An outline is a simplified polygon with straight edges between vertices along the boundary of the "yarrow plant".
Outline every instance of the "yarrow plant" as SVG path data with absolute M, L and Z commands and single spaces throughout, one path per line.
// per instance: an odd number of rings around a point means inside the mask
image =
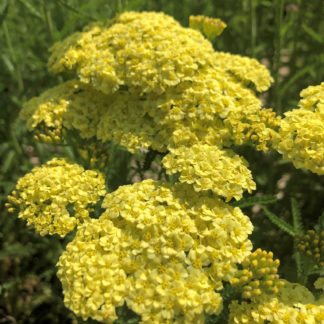
M 306 236 L 263 208 L 271 220 L 296 238 L 296 245 L 301 257 L 305 252 L 312 260 L 307 275 L 316 269 L 315 289 L 322 290 L 316 297 L 305 287 L 279 278 L 278 272 L 279 260 L 273 260 L 273 252 L 254 249 L 248 236 L 254 231 L 251 221 L 238 206 L 245 190 L 251 193 L 256 187 L 247 161 L 233 150 L 239 145 L 249 145 L 260 151 L 276 150 L 297 168 L 305 168 L 320 175 L 324 175 L 324 84 L 309 87 L 301 92 L 299 107 L 280 117 L 270 108 L 264 108 L 256 93 L 267 91 L 273 80 L 267 68 L 254 59 L 215 51 L 210 40 L 220 35 L 226 25 L 221 20 L 200 16 L 190 17 L 190 28 L 184 28 L 170 16 L 153 12 L 125 12 L 106 24 L 95 23 L 57 43 L 50 50 L 48 69 L 54 73 L 64 73 L 75 78 L 46 91 L 23 106 L 20 116 L 39 141 L 55 145 L 78 145 L 78 152 L 88 162 L 86 168 L 64 158 L 55 158 L 20 179 L 7 204 L 10 212 L 15 211 L 41 234 L 57 234 L 62 237 L 75 230 L 75 235 L 58 261 L 58 276 L 62 284 L 65 305 L 83 319 L 91 318 L 104 323 L 112 323 L 116 320 L 119 307 L 128 307 L 140 323 L 203 323 L 211 314 L 215 320 L 226 317 L 227 323 L 324 323 L 324 302 L 323 267 L 323 228 L 309 232 Z M 145 152 L 161 158 L 159 179 L 147 179 L 112 190 L 101 171 L 110 164 L 108 143 L 118 144 L 134 155 Z M 296 210 L 296 222 L 301 223 Z

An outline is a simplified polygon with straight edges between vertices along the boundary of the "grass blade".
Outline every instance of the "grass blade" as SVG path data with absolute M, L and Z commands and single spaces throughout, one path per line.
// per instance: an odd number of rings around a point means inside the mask
M 9 2 L 7 1 L 5 1 L 4 9 L 2 11 L 0 15 L 0 26 L 1 28 L 2 24 L 4 21 L 8 13 L 9 6 Z

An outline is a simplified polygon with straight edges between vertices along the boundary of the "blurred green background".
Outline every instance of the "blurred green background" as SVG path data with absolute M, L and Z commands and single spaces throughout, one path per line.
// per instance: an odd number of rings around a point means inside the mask
M 0 323 L 84 323 L 64 307 L 60 284 L 57 279 L 55 265 L 68 240 L 55 237 L 40 237 L 14 214 L 8 214 L 4 206 L 8 195 L 14 188 L 18 178 L 22 176 L 34 166 L 46 161 L 55 153 L 55 149 L 35 142 L 18 117 L 22 104 L 27 100 L 61 81 L 61 77 L 50 75 L 46 68 L 49 47 L 55 42 L 78 30 L 92 21 L 104 21 L 125 10 L 148 11 L 162 11 L 175 17 L 184 26 L 188 26 L 188 15 L 203 15 L 221 18 L 229 26 L 214 42 L 215 49 L 256 58 L 268 66 L 275 81 L 269 92 L 262 96 L 266 107 L 272 107 L 280 114 L 295 107 L 299 99 L 299 92 L 309 85 L 316 85 L 324 81 L 324 6 L 322 0 L 303 1 L 265 0 L 176 0 L 11 0 L 1 0 L 0 5 L 0 138 Z M 295 197 L 302 212 L 303 221 L 306 229 L 312 228 L 323 211 L 324 178 L 303 170 L 297 170 L 289 163 L 281 161 L 279 154 L 257 152 L 247 147 L 242 147 L 238 151 L 247 158 L 258 186 L 257 194 L 277 194 L 280 199 L 268 208 L 276 214 L 291 223 L 291 198 Z M 283 277 L 291 281 L 296 281 L 295 265 L 292 256 L 293 240 L 275 227 L 257 207 L 244 209 L 252 220 L 256 229 L 251 238 L 255 246 L 274 251 L 275 256 L 281 260 L 280 272 Z M 120 163 L 114 163 L 114 174 L 120 174 Z

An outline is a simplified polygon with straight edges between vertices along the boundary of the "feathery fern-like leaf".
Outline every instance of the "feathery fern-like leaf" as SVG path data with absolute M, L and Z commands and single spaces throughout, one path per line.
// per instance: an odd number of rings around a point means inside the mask
M 262 204 L 262 205 L 266 204 L 270 204 L 275 202 L 279 199 L 274 195 L 266 195 L 262 196 L 255 196 L 244 198 L 239 201 L 233 202 L 229 204 L 234 207 L 238 207 L 243 208 L 253 206 L 258 204 Z
M 291 198 L 291 208 L 293 221 L 293 225 L 294 231 L 300 233 L 300 234 L 304 234 L 304 230 L 302 222 L 301 213 L 297 200 L 295 198 Z
M 294 237 L 296 233 L 293 227 L 288 223 L 271 212 L 264 206 L 261 206 L 261 207 L 265 214 L 269 219 L 270 221 L 276 225 L 281 229 L 286 232 L 290 235 Z

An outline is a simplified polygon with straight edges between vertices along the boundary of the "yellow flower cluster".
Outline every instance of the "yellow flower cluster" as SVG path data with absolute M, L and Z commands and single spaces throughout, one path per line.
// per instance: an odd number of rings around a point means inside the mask
M 262 92 L 267 90 L 270 86 L 273 81 L 273 79 L 265 66 L 259 63 L 256 59 L 252 59 L 247 57 L 243 57 L 239 55 L 234 55 L 229 53 L 219 52 L 213 53 L 213 58 L 216 66 L 221 68 L 221 69 L 232 73 L 239 81 L 248 86 L 252 83 L 258 92 Z
M 223 150 L 216 146 L 204 145 L 196 144 L 190 147 L 182 146 L 175 150 L 170 149 L 170 153 L 165 156 L 162 161 L 163 164 L 169 174 L 181 172 L 180 181 L 186 183 L 193 184 L 196 191 L 207 190 L 211 190 L 217 195 L 225 197 L 228 202 L 233 197 L 238 200 L 242 197 L 244 188 L 250 192 L 256 188 L 255 183 L 253 182 L 251 173 L 247 166 L 247 161 L 230 150 Z
M 80 166 L 76 164 L 67 162 L 66 160 L 55 158 L 40 167 L 35 167 L 30 173 L 19 179 L 15 190 L 9 198 L 10 204 L 20 210 L 19 217 L 26 220 L 28 225 L 33 225 L 38 232 L 42 235 L 48 234 L 58 234 L 62 237 L 74 229 L 77 224 L 82 223 L 90 218 L 89 214 L 94 204 L 106 193 L 104 179 L 103 175 L 95 171 L 85 170 Z
M 167 87 L 177 85 L 182 81 L 189 80 L 198 73 L 200 67 L 207 64 L 208 54 L 213 53 L 212 45 L 197 31 L 190 29 L 183 28 L 173 18 L 162 13 L 146 12 L 142 13 L 132 12 L 126 12 L 115 18 L 113 22 L 109 27 L 96 25 L 88 27 L 82 32 L 71 36 L 65 40 L 54 45 L 51 50 L 52 54 L 48 64 L 50 71 L 55 73 L 72 69 L 76 71 L 81 81 L 85 83 L 90 83 L 96 88 L 105 93 L 113 93 L 123 86 L 137 89 L 146 93 L 153 92 L 160 94 L 164 92 Z
M 254 114 L 259 114 L 261 104 L 253 92 L 248 90 L 243 83 L 253 82 L 259 91 L 264 91 L 270 86 L 272 79 L 266 68 L 255 60 L 234 55 L 214 52 L 210 43 L 196 31 L 182 27 L 170 17 L 160 13 L 140 13 L 128 12 L 121 15 L 114 20 L 114 24 L 108 27 L 96 26 L 88 27 L 85 31 L 56 44 L 52 49 L 52 55 L 49 62 L 50 69 L 54 72 L 61 72 L 65 70 L 74 69 L 82 82 L 90 82 L 95 88 L 107 93 L 113 93 L 126 88 L 130 95 L 143 95 L 141 99 L 147 100 L 153 114 L 158 116 L 160 111 L 159 103 L 165 101 L 162 113 L 168 112 L 177 119 L 196 115 L 200 119 L 213 119 L 219 115 L 223 116 L 229 110 L 244 110 L 248 102 L 257 105 Z M 74 64 L 65 64 L 72 61 Z M 203 21 L 209 21 L 207 17 Z M 233 73 L 237 76 L 232 78 Z M 108 87 L 104 86 L 113 83 Z
M 266 67 L 253 59 L 214 51 L 211 43 L 196 30 L 181 27 L 173 18 L 161 13 L 145 12 L 141 13 L 127 12 L 120 15 L 107 25 L 93 24 L 53 46 L 48 68 L 55 73 L 71 70 L 75 72 L 80 81 L 73 80 L 47 91 L 24 106 L 21 117 L 26 120 L 30 129 L 37 128 L 49 138 L 53 132 L 57 141 L 60 134 L 66 134 L 66 130 L 77 129 L 82 138 L 95 137 L 102 142 L 113 141 L 125 146 L 132 153 L 142 148 L 151 148 L 163 153 L 170 152 L 164 163 L 168 173 L 181 172 L 180 181 L 192 184 L 197 191 L 211 189 L 215 194 L 224 196 L 228 201 L 233 197 L 240 200 L 244 189 L 250 191 L 256 188 L 244 159 L 229 150 L 232 145 L 252 144 L 261 150 L 267 150 L 278 135 L 276 131 L 280 119 L 269 109 L 261 109 L 261 102 L 250 88 L 251 83 L 257 91 L 265 91 L 273 81 Z M 206 34 L 219 33 L 224 26 L 220 21 L 202 16 L 190 20 L 200 22 Z M 193 151 L 196 157 L 193 167 L 190 155 Z M 205 150 L 206 159 L 202 159 L 197 155 Z M 216 167 L 217 172 L 210 176 Z
M 227 26 L 223 21 L 217 18 L 211 18 L 200 15 L 201 16 L 190 16 L 189 19 L 189 24 L 190 28 L 195 29 L 205 34 L 208 39 L 211 40 L 220 35 Z
M 242 289 L 242 298 L 253 300 L 262 294 L 274 294 L 278 293 L 280 287 L 284 286 L 284 281 L 280 280 L 277 272 L 279 264 L 279 259 L 273 260 L 273 253 L 258 249 L 250 254 L 241 264 L 243 270 L 238 270 L 235 277 L 230 282 L 234 287 L 238 286 Z
M 75 129 L 79 131 L 82 138 L 89 138 L 96 135 L 96 127 L 101 117 L 107 106 L 106 102 L 108 98 L 100 92 L 77 80 L 71 80 L 46 91 L 38 97 L 32 99 L 25 104 L 20 114 L 21 119 L 26 120 L 27 128 L 30 130 L 36 129 L 40 133 L 39 138 L 46 142 L 63 141 L 63 136 L 66 132 L 66 129 Z
M 231 130 L 231 136 L 237 145 L 241 145 L 245 143 L 251 143 L 259 150 L 267 151 L 273 147 L 273 143 L 280 139 L 279 135 L 277 131 L 280 125 L 281 118 L 274 113 L 271 109 L 263 109 L 259 111 L 257 106 L 247 106 L 246 109 L 239 112 L 235 111 L 231 111 L 225 122 L 226 126 Z
M 141 323 L 204 323 L 204 311 L 211 314 L 218 314 L 222 308 L 222 300 L 219 293 L 214 292 L 211 282 L 206 274 L 195 269 L 186 267 L 183 263 L 174 261 L 166 262 L 156 265 L 143 258 L 138 248 L 139 243 L 135 238 L 129 242 L 130 237 L 108 220 L 94 219 L 85 224 L 80 226 L 74 240 L 67 246 L 58 263 L 59 268 L 58 275 L 63 287 L 65 305 L 77 314 L 85 319 L 89 317 L 107 323 L 112 323 L 117 319 L 115 308 L 122 305 L 126 302 L 127 306 L 142 317 Z
M 222 280 L 228 280 L 232 278 L 236 268 L 235 264 L 241 262 L 250 252 L 252 246 L 247 237 L 252 232 L 252 226 L 247 216 L 243 215 L 240 209 L 231 207 L 218 199 L 209 198 L 207 194 L 197 194 L 186 184 L 171 184 L 146 180 L 142 182 L 120 187 L 106 196 L 102 206 L 107 209 L 98 219 L 89 221 L 83 226 L 79 226 L 77 234 L 61 257 L 58 264 L 60 268 L 58 274 L 63 286 L 66 306 L 84 318 L 90 317 L 110 323 L 116 319 L 115 308 L 126 302 L 128 307 L 142 317 L 141 323 L 204 323 L 204 314 L 219 314 L 222 308 L 222 300 L 219 293 L 214 291 L 222 288 Z
M 266 295 L 262 295 L 254 300 L 253 302 L 244 302 L 233 301 L 229 307 L 230 313 L 229 324 L 263 324 L 267 323 L 276 324 L 282 324 L 286 323 L 293 324 L 306 324 L 310 323 L 315 324 L 319 324 L 324 323 L 324 304 L 320 300 L 316 300 L 310 291 L 305 287 L 298 284 L 291 283 L 284 281 L 284 286 L 279 288 L 278 294 L 272 296 Z
M 141 323 L 203 323 L 205 314 L 220 314 L 223 301 L 218 291 L 223 288 L 223 280 L 243 287 L 243 298 L 251 299 L 250 303 L 235 301 L 230 305 L 230 323 L 320 323 L 323 318 L 323 308 L 306 289 L 290 284 L 283 288 L 277 274 L 278 261 L 273 261 L 273 254 L 258 250 L 251 254 L 252 245 L 247 236 L 252 232 L 252 223 L 241 211 L 226 204 L 218 197 L 241 199 L 244 190 L 252 191 L 256 188 L 245 160 L 230 149 L 235 145 L 252 144 L 260 151 L 275 148 L 298 167 L 302 166 L 324 175 L 323 84 L 303 91 L 299 109 L 286 113 L 282 120 L 270 109 L 264 109 L 255 92 L 266 91 L 273 80 L 265 66 L 253 59 L 214 51 L 212 45 L 199 31 L 183 27 L 171 17 L 161 13 L 125 12 L 106 24 L 93 24 L 53 46 L 48 66 L 53 73 L 74 72 L 76 78 L 44 92 L 24 105 L 21 116 L 40 140 L 47 142 L 62 142 L 76 130 L 82 139 L 87 139 L 87 147 L 79 147 L 79 153 L 92 165 L 99 164 L 98 158 L 102 152 L 100 145 L 92 144 L 97 140 L 102 142 L 113 141 L 134 152 L 142 148 L 152 149 L 166 154 L 162 162 L 168 174 L 180 173 L 179 183 L 173 185 L 163 182 L 148 180 L 119 188 L 105 196 L 102 207 L 106 209 L 99 219 L 91 219 L 90 214 L 94 206 L 106 192 L 103 175 L 63 160 L 54 159 L 43 166 L 35 168 L 18 182 L 17 189 L 10 198 L 12 206 L 17 205 L 20 210 L 19 217 L 26 219 L 43 235 L 47 233 L 65 235 L 81 223 L 74 239 L 60 258 L 58 275 L 63 285 L 65 304 L 78 315 L 110 323 L 117 319 L 115 308 L 125 304 L 141 317 Z M 220 20 L 200 16 L 191 18 L 190 24 L 211 38 L 221 33 L 225 26 Z M 237 264 L 242 264 L 242 270 L 237 271 Z
M 221 279 L 232 277 L 232 273 L 235 269 L 234 264 L 239 263 L 251 252 L 251 243 L 247 238 L 253 228 L 248 217 L 243 214 L 239 208 L 234 208 L 214 197 L 209 197 L 208 192 L 197 193 L 187 184 L 179 183 L 174 185 L 160 181 L 147 180 L 128 186 L 124 186 L 106 196 L 102 205 L 106 210 L 101 217 L 111 219 L 117 226 L 137 234 L 139 239 L 143 244 L 143 253 L 152 261 L 167 260 L 171 258 L 178 258 L 187 264 L 199 269 L 203 267 L 214 280 L 214 284 L 217 289 L 221 287 Z M 187 256 L 184 251 L 188 252 Z
M 320 232 L 316 232 L 313 230 L 309 230 L 305 235 L 297 234 L 296 237 L 296 245 L 299 251 L 305 254 L 311 258 L 315 264 L 313 265 L 318 268 L 324 267 L 324 229 Z
M 311 86 L 303 90 L 301 93 L 302 98 L 299 103 L 299 108 L 285 113 L 285 118 L 282 119 L 279 132 L 280 136 L 280 141 L 276 144 L 276 149 L 282 154 L 284 159 L 292 162 L 296 168 L 305 168 L 317 174 L 324 174 L 324 93 L 324 82 L 317 86 Z

